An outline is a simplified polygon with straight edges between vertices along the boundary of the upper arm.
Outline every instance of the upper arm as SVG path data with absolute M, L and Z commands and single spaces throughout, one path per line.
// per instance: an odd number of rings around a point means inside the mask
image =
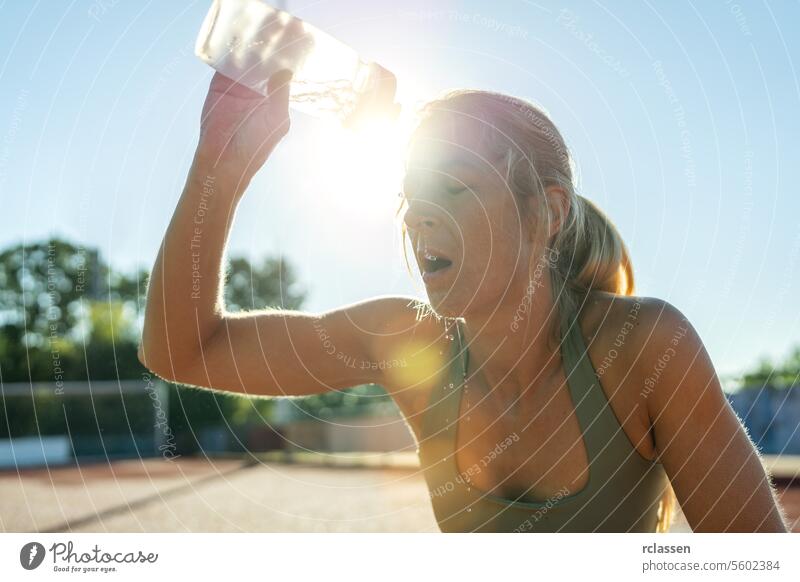
M 640 394 L 647 409 L 660 461 L 665 468 L 682 509 L 694 531 L 732 532 L 787 531 L 766 473 L 758 453 L 725 396 L 709 356 L 697 332 L 680 311 L 663 301 L 649 300 L 644 302 L 638 329 L 640 351 L 635 364 L 642 388 Z
M 405 297 L 379 297 L 320 313 L 313 313 L 285 310 L 268 310 L 227 315 L 220 320 L 214 332 L 203 342 L 194 358 L 176 370 L 155 370 L 159 374 L 175 382 L 234 392 L 265 396 L 301 396 L 368 383 L 382 384 L 385 367 L 377 364 L 387 358 L 405 331 L 411 331 L 415 315 L 413 299 Z

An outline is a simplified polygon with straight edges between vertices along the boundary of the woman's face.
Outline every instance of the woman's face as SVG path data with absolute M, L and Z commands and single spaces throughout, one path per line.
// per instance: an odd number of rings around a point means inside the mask
M 410 147 L 404 189 L 407 205 L 404 218 L 432 309 L 441 316 L 461 317 L 470 312 L 491 314 L 501 303 L 519 303 L 528 283 L 529 261 L 534 251 L 530 235 L 530 221 L 506 183 L 500 160 L 492 158 L 480 144 L 481 125 L 479 121 L 460 119 L 457 114 L 436 113 L 418 128 Z

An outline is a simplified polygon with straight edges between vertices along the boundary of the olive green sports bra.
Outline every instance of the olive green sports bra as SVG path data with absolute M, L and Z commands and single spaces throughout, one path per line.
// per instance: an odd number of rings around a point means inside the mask
M 475 489 L 457 469 L 454 446 L 460 407 L 461 392 L 468 354 L 462 340 L 461 321 L 457 323 L 448 381 L 438 384 L 432 392 L 423 422 L 423 434 L 418 451 L 436 518 L 441 532 L 656 532 L 659 502 L 669 481 L 661 464 L 644 458 L 638 453 L 621 426 L 608 402 L 588 355 L 575 313 L 562 310 L 561 329 L 561 354 L 571 397 L 582 433 L 589 462 L 589 483 L 577 493 L 557 495 L 543 502 L 527 502 L 504 499 Z

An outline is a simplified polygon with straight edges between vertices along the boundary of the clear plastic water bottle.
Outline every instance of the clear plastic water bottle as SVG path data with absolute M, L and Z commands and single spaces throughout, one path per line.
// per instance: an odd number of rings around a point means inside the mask
M 334 117 L 347 127 L 353 127 L 376 115 L 396 118 L 400 108 L 395 102 L 396 78 L 392 73 L 376 63 L 362 59 L 356 51 L 315 27 L 288 13 L 273 7 L 260 0 L 214 0 L 200 30 L 195 47 L 195 54 L 222 74 L 264 95 L 267 91 L 267 81 L 272 74 L 283 69 L 291 70 L 293 74 L 290 90 L 290 105 L 298 110 L 322 117 Z

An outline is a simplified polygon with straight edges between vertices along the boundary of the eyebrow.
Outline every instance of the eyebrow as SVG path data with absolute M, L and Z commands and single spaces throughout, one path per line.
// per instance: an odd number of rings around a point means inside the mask
M 478 168 L 477 164 L 472 161 L 465 158 L 458 157 L 454 157 L 447 160 L 438 166 L 443 169 L 446 168 L 456 167 L 460 166 L 474 169 Z
M 447 174 L 449 170 L 456 168 L 463 168 L 480 171 L 479 165 L 464 156 L 454 155 L 447 158 L 442 162 L 421 170 L 417 168 L 407 168 L 405 175 L 401 183 L 402 192 L 408 192 L 410 189 L 410 182 L 416 178 L 416 174 L 421 171 L 426 171 L 437 170 L 443 173 Z
M 429 168 L 424 168 L 424 170 L 437 170 L 445 173 L 449 170 L 455 168 L 464 168 L 476 170 L 479 169 L 478 165 L 464 158 L 454 157 L 446 160 L 442 163 L 436 164 Z M 407 178 L 420 171 L 419 169 L 411 168 L 406 171 L 406 176 Z

